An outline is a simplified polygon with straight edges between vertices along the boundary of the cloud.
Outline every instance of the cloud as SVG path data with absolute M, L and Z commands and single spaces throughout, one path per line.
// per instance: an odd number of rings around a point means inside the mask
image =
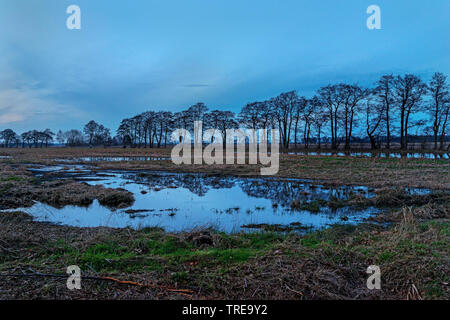
M 209 87 L 209 85 L 207 84 L 189 84 L 182 86 L 185 87 L 190 88 L 203 87 Z
M 53 92 L 47 89 L 25 88 L 8 88 L 6 89 L 0 89 L 0 125 L 16 128 L 23 128 L 30 126 L 48 127 L 50 121 L 76 119 L 84 117 L 83 112 L 69 105 L 59 102 L 52 98 Z

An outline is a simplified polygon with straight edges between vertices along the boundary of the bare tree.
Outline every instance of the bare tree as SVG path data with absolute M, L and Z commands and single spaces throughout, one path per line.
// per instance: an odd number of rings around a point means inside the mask
M 342 119 L 345 132 L 345 142 L 344 149 L 349 149 L 350 147 L 354 125 L 355 116 L 359 111 L 359 102 L 367 96 L 367 90 L 360 87 L 356 85 L 346 85 L 344 84 L 339 86 L 338 94 L 342 95 L 343 104 L 342 113 Z
M 67 131 L 65 134 L 67 140 L 67 144 L 70 146 L 79 146 L 84 144 L 84 138 L 82 132 L 78 130 L 74 129 Z
M 302 120 L 309 119 L 307 114 L 305 117 L 305 111 L 308 105 L 308 100 L 304 97 L 300 97 L 299 96 L 298 101 L 295 105 L 294 110 L 294 116 L 293 114 L 294 120 L 294 143 L 295 149 L 297 146 L 297 138 L 298 134 L 299 122 Z M 310 111 L 307 111 L 306 113 L 310 114 Z M 305 120 L 305 122 L 305 128 L 307 125 Z
M 322 129 L 325 124 L 329 121 L 329 116 L 326 110 L 322 101 L 319 97 L 315 96 L 314 97 L 308 100 L 308 103 L 311 107 L 313 111 L 311 118 L 311 122 L 316 131 L 317 135 L 318 150 L 319 149 L 321 148 L 321 141 Z
M 49 142 L 52 142 L 55 135 L 50 129 L 47 129 L 42 132 L 42 138 L 44 142 L 45 140 L 45 146 L 48 147 Z
M 385 120 L 386 114 L 386 100 L 378 95 L 375 90 L 372 95 L 371 95 L 366 99 L 365 104 L 366 132 L 371 144 L 371 149 L 377 149 L 380 147 L 378 139 L 381 131 L 383 120 Z
M 427 111 L 430 113 L 431 117 L 432 124 L 431 128 L 433 133 L 434 150 L 438 149 L 438 137 L 440 134 L 440 149 L 442 149 L 443 145 L 446 127 L 448 119 L 449 110 L 450 106 L 450 96 L 448 91 L 449 87 L 446 81 L 447 77 L 441 73 L 435 73 L 432 78 L 428 87 L 429 91 L 431 95 L 431 99 L 430 103 L 427 107 Z
M 16 136 L 16 133 L 11 129 L 6 129 L 0 132 L 0 139 L 3 139 L 4 143 L 4 145 L 7 149 L 9 146 L 10 142 L 13 142 Z
M 21 134 L 22 144 L 22 148 L 26 147 L 25 146 L 25 144 L 29 144 L 28 145 L 31 149 L 32 132 L 30 131 L 28 131 Z
M 301 116 L 301 120 L 302 119 L 304 124 L 303 137 L 305 148 L 305 149 L 309 149 L 309 144 L 311 127 L 313 119 L 314 109 L 315 106 L 311 103 L 310 102 L 305 100 L 305 107 L 303 108 L 303 112 Z
M 133 134 L 132 129 L 133 128 L 132 123 L 132 119 L 127 118 L 122 120 L 117 130 L 117 134 L 121 139 L 125 147 L 128 144 L 132 145 L 133 143 L 132 138 Z
M 93 120 L 91 120 L 84 126 L 83 131 L 86 135 L 88 138 L 88 142 L 91 147 L 92 145 L 93 139 L 97 129 L 98 128 L 98 124 Z
M 410 116 L 419 109 L 422 96 L 426 91 L 426 86 L 421 79 L 414 75 L 410 74 L 406 74 L 405 76 L 397 76 L 394 80 L 394 85 L 397 105 L 400 115 L 400 133 L 401 149 L 406 149 L 408 145 L 408 130 L 411 125 L 415 125 L 417 123 L 410 123 Z
M 234 129 L 238 127 L 238 123 L 235 119 L 235 115 L 233 112 L 229 111 L 220 111 L 216 110 L 218 115 L 218 126 L 217 128 L 221 131 L 222 139 L 223 137 L 224 147 L 225 147 L 227 139 L 226 129 Z
M 241 111 L 238 116 L 238 120 L 240 124 L 247 126 L 247 127 L 255 130 L 259 128 L 261 120 L 261 110 L 262 110 L 261 106 L 264 102 L 253 102 L 245 105 L 241 110 Z
M 270 100 L 278 123 L 278 127 L 280 132 L 281 143 L 284 148 L 287 149 L 289 148 L 292 125 L 294 118 L 294 114 L 296 106 L 299 102 L 299 98 L 296 91 L 289 91 L 281 94 L 275 98 Z
M 223 115 L 223 111 L 217 110 L 212 110 L 212 111 L 205 114 L 204 121 L 205 129 L 207 129 L 214 130 L 212 136 L 211 134 L 210 143 L 214 143 L 214 135 L 216 134 L 216 130 L 222 132 L 219 128 L 220 125 L 222 121 Z
M 58 143 L 62 145 L 65 144 L 66 138 L 64 134 L 61 130 L 59 130 L 56 135 L 56 139 Z
M 337 149 L 339 144 L 338 139 L 338 130 L 339 116 L 339 112 L 344 102 L 344 95 L 341 94 L 344 84 L 339 84 L 337 85 L 330 85 L 323 87 L 318 90 L 318 94 L 323 102 L 327 109 L 330 123 L 331 139 L 331 146 L 333 149 Z
M 391 142 L 391 109 L 395 102 L 393 83 L 394 83 L 394 75 L 383 75 L 378 82 L 375 90 L 375 94 L 381 99 L 384 106 L 384 110 L 385 114 L 384 118 L 386 131 L 386 148 L 390 150 Z

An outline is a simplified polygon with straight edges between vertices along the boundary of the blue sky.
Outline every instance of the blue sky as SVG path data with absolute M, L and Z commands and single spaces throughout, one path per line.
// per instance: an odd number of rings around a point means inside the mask
M 188 0 L 132 1 L 78 0 L 0 0 L 0 130 L 8 127 L 20 132 L 30 129 L 61 129 L 80 128 L 93 118 L 115 131 L 121 119 L 146 110 L 160 110 L 179 111 L 199 101 L 205 102 L 210 108 L 224 108 L 237 111 L 247 102 L 269 98 L 281 92 L 296 89 L 302 95 L 311 96 L 320 86 L 340 81 L 370 85 L 383 73 L 417 73 L 427 81 L 434 71 L 450 72 L 450 18 L 450 0 L 420 1 L 416 0 L 376 1 L 355 0 L 333 1 L 288 0 L 282 1 Z M 366 26 L 366 8 L 372 4 L 380 5 L 382 30 L 368 30 Z M 66 25 L 66 7 L 76 3 L 81 9 L 81 30 L 67 30 Z

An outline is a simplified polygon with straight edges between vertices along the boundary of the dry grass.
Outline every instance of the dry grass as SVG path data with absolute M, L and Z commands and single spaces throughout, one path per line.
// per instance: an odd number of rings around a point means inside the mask
M 367 224 L 357 226 L 337 226 L 302 236 L 294 233 L 283 234 L 270 232 L 228 235 L 206 230 L 190 234 L 169 234 L 157 229 L 140 230 L 101 228 L 77 228 L 34 222 L 23 213 L 0 213 L 0 274 L 27 272 L 31 269 L 38 272 L 64 274 L 66 266 L 74 264 L 80 265 L 84 275 L 103 275 L 147 284 L 143 287 L 84 280 L 80 291 L 68 291 L 64 279 L 8 277 L 0 282 L 0 298 L 5 299 L 184 299 L 188 298 L 243 299 L 450 299 L 448 283 L 450 236 L 448 193 L 441 196 L 409 197 L 395 189 L 379 190 L 375 200 L 381 205 L 410 206 L 380 216 L 381 221 L 394 221 L 391 227 Z M 137 156 L 148 155 L 149 150 L 137 149 L 102 148 L 90 149 L 50 148 L 46 149 L 3 149 L 2 153 L 12 154 L 13 158 L 0 160 L 0 205 L 4 208 L 12 208 L 31 204 L 31 200 L 38 200 L 57 206 L 68 204 L 87 204 L 97 198 L 101 203 L 125 207 L 132 200 L 124 190 L 88 186 L 71 180 L 57 181 L 45 181 L 34 177 L 25 170 L 24 162 L 52 164 L 55 158 L 89 156 Z M 449 162 L 440 160 L 404 159 L 379 159 L 323 157 L 282 156 L 279 176 L 324 180 L 328 184 L 361 184 L 379 188 L 394 187 L 421 187 L 450 190 Z M 128 162 L 102 162 L 95 165 L 103 169 L 127 169 L 202 172 L 213 174 L 256 175 L 259 171 L 257 166 L 175 166 L 170 161 Z M 382 291 L 371 291 L 366 288 L 367 267 L 374 264 L 379 265 L 382 273 Z M 184 288 L 192 290 L 193 294 L 175 293 L 167 288 Z M 168 150 L 150 150 L 152 155 L 167 156 Z
M 328 156 L 305 156 L 287 155 L 281 154 L 280 159 L 280 169 L 277 177 L 293 177 L 307 179 L 321 180 L 328 184 L 369 185 L 377 188 L 386 187 L 412 187 L 438 189 L 450 189 L 450 161 L 446 160 L 416 159 L 336 157 Z M 38 148 L 24 149 L 1 149 L 1 155 L 11 155 L 13 159 L 4 159 L 0 161 L 6 163 L 32 163 L 52 164 L 57 159 L 65 158 L 94 157 L 122 157 L 145 156 L 170 157 L 170 149 L 106 148 L 52 148 L 42 149 Z M 176 165 L 167 160 L 153 161 L 96 162 L 95 165 L 102 169 L 149 170 L 156 170 L 186 172 L 203 172 L 220 175 L 238 175 L 251 176 L 260 174 L 260 165 Z
M 134 201 L 134 197 L 132 193 L 123 189 L 118 189 L 106 188 L 100 185 L 94 186 L 74 181 L 70 179 L 48 181 L 35 178 L 22 166 L 13 168 L 9 165 L 4 164 L 0 164 L 0 209 L 7 209 L 32 206 L 33 201 L 39 201 L 57 207 L 62 207 L 66 205 L 72 205 L 87 206 L 93 203 L 94 199 L 98 200 L 100 204 L 113 208 L 122 208 L 132 205 Z
M 43 273 L 64 274 L 67 265 L 76 264 L 82 268 L 83 276 L 106 276 L 143 283 L 143 287 L 107 282 L 82 280 L 82 290 L 69 291 L 65 287 L 65 279 L 9 277 L 7 281 L 0 281 L 1 299 L 175 299 L 363 299 L 405 299 L 409 298 L 440 299 L 450 299 L 450 292 L 448 287 L 449 261 L 449 220 L 419 223 L 409 209 L 403 209 L 401 222 L 391 228 L 369 225 L 351 226 L 336 226 L 327 230 L 302 236 L 295 234 L 262 233 L 227 235 L 205 230 L 187 234 L 168 234 L 156 229 L 139 230 L 100 228 L 74 228 L 33 222 L 23 213 L 9 213 L 0 215 L 0 270 L 1 274 L 36 271 Z M 381 266 L 382 290 L 368 290 L 366 286 L 366 268 L 373 264 Z M 187 295 L 167 290 L 171 288 L 188 289 L 193 293 Z

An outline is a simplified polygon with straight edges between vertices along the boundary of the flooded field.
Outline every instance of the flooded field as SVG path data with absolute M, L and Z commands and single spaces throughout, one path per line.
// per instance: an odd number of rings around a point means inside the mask
M 399 153 L 394 152 L 388 153 L 382 152 L 376 153 L 378 152 L 311 152 L 303 151 L 301 152 L 289 152 L 288 155 L 313 156 L 343 156 L 354 157 L 391 158 L 407 158 L 418 159 L 422 158 L 427 159 L 450 159 L 449 153 L 421 153 L 417 152 Z
M 94 157 L 83 157 L 73 158 L 55 159 L 55 162 L 68 163 L 73 163 L 96 162 L 111 162 L 132 161 L 160 161 L 171 160 L 171 157 L 155 156 L 126 156 L 114 157 L 108 156 L 104 157 L 100 156 L 96 156 Z
M 71 265 L 78 265 L 86 276 L 104 276 L 141 283 L 164 283 L 164 287 L 188 289 L 200 293 L 194 297 L 213 296 L 237 298 L 249 290 L 248 298 L 265 298 L 284 293 L 286 298 L 294 298 L 284 284 L 312 299 L 319 296 L 305 285 L 316 288 L 319 274 L 324 279 L 323 288 L 329 288 L 329 275 L 342 289 L 349 283 L 357 283 L 353 292 L 345 293 L 349 298 L 361 294 L 359 284 L 366 285 L 365 273 L 368 262 L 380 265 L 387 263 L 390 270 L 406 270 L 390 275 L 406 284 L 411 279 L 409 270 L 420 270 L 420 281 L 414 281 L 422 288 L 445 281 L 447 272 L 445 259 L 448 255 L 449 162 L 445 160 L 413 160 L 371 158 L 364 156 L 281 156 L 279 176 L 261 177 L 258 168 L 238 165 L 226 166 L 176 166 L 169 160 L 155 161 L 170 155 L 152 150 L 94 149 L 55 149 L 47 150 L 18 150 L 10 159 L 0 160 L 0 210 L 1 251 L 5 258 L 0 265 L 3 269 L 12 273 L 21 272 L 15 266 L 31 266 L 34 271 L 44 274 L 55 274 Z M 47 279 L 43 279 L 33 292 L 19 280 L 13 288 L 14 298 L 20 297 L 25 293 L 34 298 L 42 296 L 40 289 L 48 290 Z M 87 282 L 82 289 L 89 296 L 100 297 L 105 291 L 104 284 L 91 288 Z M 252 288 L 242 291 L 242 274 L 255 269 L 255 278 L 245 278 Z M 62 281 L 58 292 L 65 292 L 66 281 Z M 258 294 L 262 285 L 271 293 Z M 223 284 L 232 295 L 222 294 Z M 143 297 L 140 288 L 132 297 Z M 124 291 L 122 283 L 114 293 Z M 276 287 L 283 278 L 283 288 Z M 145 292 L 153 294 L 153 286 Z M 406 297 L 403 291 L 397 297 Z M 354 274 L 363 275 L 355 280 Z
M 32 207 L 22 209 L 37 220 L 82 227 L 94 227 L 98 226 L 143 228 L 144 227 L 161 227 L 170 232 L 177 232 L 209 227 L 229 233 L 271 227 L 288 230 L 311 230 L 323 228 L 336 223 L 345 223 L 356 224 L 380 211 L 374 207 L 357 209 L 347 207 L 331 208 L 325 204 L 331 200 L 342 200 L 356 194 L 367 198 L 374 197 L 371 189 L 361 186 L 346 186 L 330 187 L 296 179 L 218 177 L 201 174 L 186 174 L 155 172 L 100 171 L 92 172 L 88 166 L 41 166 L 29 169 L 36 175 L 41 176 L 46 173 L 57 172 L 61 174 L 58 179 L 69 177 L 91 185 L 102 185 L 109 188 L 123 188 L 133 193 L 136 202 L 131 207 L 114 210 L 102 206 L 96 201 L 88 207 L 68 206 L 57 208 L 37 202 Z
M 398 153 L 394 152 L 390 153 L 356 152 L 331 152 L 301 151 L 299 152 L 288 152 L 287 155 L 310 156 L 326 156 L 349 157 L 381 158 L 396 158 L 400 159 L 404 158 L 411 159 L 449 159 L 449 153 L 421 153 L 417 152 L 405 153 Z M 79 157 L 55 159 L 55 162 L 60 163 L 85 163 L 108 162 L 120 162 L 137 161 L 141 162 L 154 161 L 167 161 L 171 160 L 171 156 L 93 156 L 87 157 Z

